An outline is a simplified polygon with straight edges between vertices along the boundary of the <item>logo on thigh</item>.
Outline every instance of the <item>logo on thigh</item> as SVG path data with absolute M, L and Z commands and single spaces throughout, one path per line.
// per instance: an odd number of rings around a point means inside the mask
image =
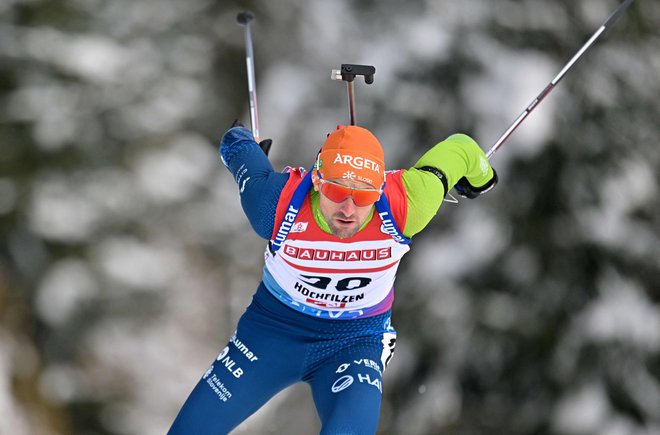
M 334 393 L 338 393 L 344 390 L 349 387 L 353 384 L 354 380 L 353 376 L 349 375 L 344 375 L 337 379 L 333 384 L 330 390 Z
M 340 374 L 344 373 L 348 368 L 352 366 L 354 367 L 353 374 L 344 374 L 335 380 L 331 387 L 331 391 L 334 393 L 338 393 L 350 387 L 356 381 L 361 384 L 367 384 L 377 389 L 382 395 L 382 379 L 381 381 L 382 372 L 377 362 L 369 359 L 361 359 L 357 360 L 353 360 L 353 364 L 349 363 L 343 363 L 338 366 L 335 373 Z M 372 370 L 372 373 L 364 372 L 364 368 Z

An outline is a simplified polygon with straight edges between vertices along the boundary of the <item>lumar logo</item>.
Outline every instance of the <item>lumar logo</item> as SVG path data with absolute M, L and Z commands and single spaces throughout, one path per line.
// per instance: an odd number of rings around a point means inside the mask
M 362 170 L 363 169 L 368 169 L 379 173 L 383 172 L 381 170 L 380 164 L 372 160 L 357 156 L 354 156 L 337 153 L 337 154 L 333 162 L 335 164 L 337 163 L 349 165 L 353 168 Z
M 393 221 L 393 220 L 388 217 L 390 213 L 386 212 L 380 212 L 379 215 L 383 223 L 382 222 L 381 228 L 381 232 L 388 234 L 395 240 L 400 243 L 405 243 L 406 239 L 400 234 Z
M 293 226 L 295 220 L 299 211 L 299 210 L 294 207 L 290 205 L 278 230 L 278 232 L 272 244 L 278 248 L 286 239 Z

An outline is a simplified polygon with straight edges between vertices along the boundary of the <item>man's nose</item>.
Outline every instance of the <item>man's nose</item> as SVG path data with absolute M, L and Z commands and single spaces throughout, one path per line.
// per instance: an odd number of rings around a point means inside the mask
M 352 216 L 355 212 L 357 207 L 352 197 L 353 196 L 349 196 L 341 203 L 340 210 L 345 216 Z

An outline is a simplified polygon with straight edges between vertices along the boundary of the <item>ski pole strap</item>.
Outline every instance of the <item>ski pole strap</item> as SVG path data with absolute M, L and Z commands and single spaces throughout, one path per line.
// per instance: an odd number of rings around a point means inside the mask
M 311 189 L 313 184 L 311 177 L 312 172 L 310 169 L 306 174 L 294 192 L 291 200 L 281 222 L 275 237 L 269 244 L 270 249 L 273 254 L 282 247 L 291 230 L 307 194 Z

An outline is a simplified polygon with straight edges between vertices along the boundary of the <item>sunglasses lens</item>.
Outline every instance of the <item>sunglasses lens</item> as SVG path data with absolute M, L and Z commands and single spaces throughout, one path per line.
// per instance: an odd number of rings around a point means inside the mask
M 321 192 L 332 201 L 338 203 L 344 201 L 347 197 L 351 195 L 351 190 L 345 187 L 339 185 L 333 184 L 326 182 L 322 182 L 321 187 Z
M 357 206 L 364 206 L 373 204 L 380 198 L 380 192 L 375 190 L 359 189 L 352 189 L 336 184 L 328 182 L 321 182 L 321 192 L 331 201 L 339 203 L 344 201 L 347 197 L 352 196 L 353 200 Z
M 380 195 L 380 191 L 364 190 L 352 190 L 352 196 L 354 201 L 357 206 L 363 206 L 370 205 L 374 203 L 379 199 Z

